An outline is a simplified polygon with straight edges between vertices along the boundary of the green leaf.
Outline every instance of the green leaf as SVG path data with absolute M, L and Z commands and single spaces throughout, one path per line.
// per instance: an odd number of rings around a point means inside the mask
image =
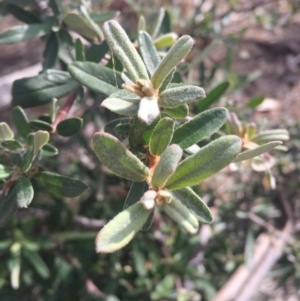
M 76 60 L 77 61 L 81 61 L 81 62 L 85 61 L 84 52 L 84 48 L 82 43 L 80 39 L 78 39 L 80 38 L 76 39 L 75 46 L 75 50 L 76 56 L 75 54 Z
M 102 163 L 107 167 L 113 172 L 119 176 L 133 181 L 143 181 L 149 176 L 149 171 L 147 167 L 135 156 L 116 138 L 109 134 L 105 133 L 96 133 L 93 139 L 93 147 L 96 154 Z
M 31 13 L 16 5 L 12 4 L 7 4 L 6 7 L 7 11 L 10 13 L 19 20 L 25 23 L 29 24 L 40 23 L 40 18 L 34 14 Z
M 130 102 L 135 103 L 139 103 L 141 98 L 136 94 L 128 91 L 124 89 L 120 89 L 110 95 L 109 98 L 117 98 Z
M 195 234 L 198 230 L 199 224 L 197 219 L 187 207 L 176 198 L 172 198 L 171 203 L 162 205 L 163 210 L 177 223 L 185 230 L 189 233 L 191 234 Z
M 161 93 L 159 97 L 159 104 L 163 107 L 169 108 L 176 107 L 183 104 L 189 103 L 198 99 L 205 97 L 205 93 L 203 89 L 203 88 L 195 86 L 187 85 L 183 85 L 181 86 L 172 88 L 168 88 Z
M 183 119 L 188 116 L 189 112 L 189 108 L 187 104 L 184 104 L 179 106 L 171 108 L 165 108 L 164 112 L 170 116 L 171 117 L 175 119 Z
M 8 177 L 12 171 L 12 168 L 4 165 L 0 164 L 0 179 L 4 179 Z
M 16 184 L 14 184 L 14 185 L 10 190 L 7 195 L 3 196 L 4 195 L 0 195 L 0 227 L 2 227 L 9 221 L 16 210 L 18 209 L 17 198 L 16 196 L 17 192 Z
M 20 168 L 23 173 L 24 173 L 28 172 L 32 165 L 34 159 L 33 152 L 33 147 L 29 148 L 23 157 L 23 159 Z
M 59 40 L 57 34 L 53 32 L 53 33 L 50 34 L 47 40 L 45 48 L 43 55 L 44 60 L 43 65 L 43 70 L 52 69 L 50 68 L 55 68 L 58 59 L 59 49 Z
M 111 19 L 117 16 L 120 13 L 117 11 L 107 11 L 103 12 L 92 12 L 90 13 L 90 17 L 92 18 L 94 22 L 101 23 L 102 23 Z
M 98 38 L 98 34 L 97 33 L 92 27 L 89 23 L 84 16 L 82 16 L 77 13 L 71 13 L 73 12 L 69 13 L 63 18 L 63 22 L 67 25 L 67 27 L 84 37 L 91 41 L 93 41 Z
M 160 87 L 159 88 L 159 94 L 160 94 L 168 87 L 169 87 L 170 84 L 173 79 L 174 75 L 178 74 L 178 72 L 176 72 L 176 68 L 174 68 L 171 72 L 163 81 Z
M 174 198 L 176 199 L 188 208 L 197 219 L 199 222 L 204 223 L 211 223 L 212 221 L 212 215 L 210 210 L 208 207 L 202 200 L 191 188 L 187 187 L 182 189 L 173 191 L 170 192 L 172 196 L 172 201 Z
M 162 7 L 161 6 L 159 13 L 157 20 L 156 20 L 154 28 L 152 33 L 152 37 L 155 38 L 158 36 L 161 28 L 162 23 L 164 19 L 165 13 L 166 13 L 164 8 Z
M 167 117 L 160 120 L 155 127 L 150 138 L 149 147 L 150 153 L 153 155 L 160 156 L 170 143 L 171 142 L 174 130 L 174 123 L 172 119 Z
M 178 35 L 176 33 L 172 32 L 159 36 L 156 40 L 155 38 L 154 44 L 157 49 L 171 47 L 176 41 L 178 37 Z
M 27 208 L 28 206 L 31 202 L 34 196 L 34 191 L 31 183 L 29 179 L 25 177 L 20 177 L 17 182 L 15 187 L 16 191 L 16 193 L 17 203 L 19 208 Z
M 120 249 L 129 243 L 134 236 L 141 228 L 144 224 L 151 213 L 151 210 L 147 210 L 143 208 L 142 204 L 139 202 L 127 208 L 116 216 L 105 226 L 102 229 L 98 234 L 96 240 L 96 251 L 100 253 L 110 253 Z
M 221 127 L 225 122 L 227 118 L 227 110 L 224 108 L 213 108 L 197 115 L 194 118 L 175 129 L 172 141 L 172 143 L 178 144 L 180 146 L 184 149 L 189 147 L 205 138 L 210 136 L 221 128 Z
M 157 53 L 156 49 L 152 41 L 152 39 L 148 33 L 144 31 L 140 31 L 138 37 L 139 44 L 142 57 L 147 69 L 151 76 L 154 72 L 154 71 L 159 64 L 161 60 Z
M 146 21 L 144 16 L 142 15 L 140 15 L 138 22 L 138 31 L 146 31 Z
M 273 141 L 271 142 L 270 142 L 252 149 L 242 152 L 239 154 L 237 156 L 233 161 L 234 162 L 239 162 L 253 158 L 271 150 L 282 143 L 281 141 Z
M 7 123 L 3 122 L 1 122 L 0 125 L 0 140 L 10 140 L 14 138 L 14 134 L 10 128 Z
M 29 124 L 29 122 L 25 113 L 21 107 L 19 106 L 15 107 L 14 106 L 12 113 L 13 122 L 15 126 L 17 131 L 22 137 L 26 139 L 26 138 L 31 132 L 31 128 Z
M 135 82 L 140 79 L 148 80 L 149 79 L 146 68 L 141 58 L 137 52 L 134 46 L 129 39 L 126 33 L 117 21 L 108 21 L 104 23 L 103 30 L 104 34 L 112 52 L 116 55 L 121 62 L 128 73 L 131 79 Z
M 52 132 L 53 130 L 52 126 L 47 122 L 46 122 L 39 120 L 33 120 L 29 122 L 29 124 L 32 130 L 34 131 L 38 131 L 40 130 L 45 131 Z
M 10 150 L 14 150 L 23 148 L 23 145 L 21 143 L 16 140 L 5 140 L 7 141 L 3 141 L 2 144 L 3 147 L 6 148 Z
M 83 85 L 95 92 L 97 92 L 105 95 L 109 95 L 121 88 L 123 81 L 121 77 L 121 73 L 118 72 L 101 65 L 91 62 L 74 62 L 73 64 L 69 65 L 68 69 L 72 76 Z
M 40 256 L 38 253 L 38 252 L 27 249 L 23 249 L 22 253 L 27 259 L 35 270 L 41 277 L 45 279 L 49 278 L 50 274 L 50 272 L 47 266 L 44 261 Z
M 33 144 L 33 158 L 37 155 L 41 148 L 48 143 L 50 137 L 48 132 L 44 131 L 38 131 L 34 133 Z
M 230 85 L 229 82 L 222 82 L 208 93 L 207 93 L 206 97 L 198 102 L 197 101 L 195 113 L 198 113 L 203 111 L 207 109 L 215 102 L 225 93 L 229 86 Z
M 46 190 L 58 196 L 70 197 L 70 198 L 78 196 L 84 192 L 88 187 L 87 185 L 80 181 L 54 173 L 44 171 L 36 174 L 32 177 L 36 180 L 46 188 Z
M 69 118 L 62 121 L 58 124 L 56 130 L 58 134 L 62 136 L 67 137 L 71 136 L 75 134 L 81 129 L 83 122 L 82 118 L 74 117 L 70 118 Z
M 27 40 L 34 38 L 43 36 L 51 32 L 52 30 L 53 23 L 51 22 L 47 22 L 49 23 L 37 24 L 25 25 L 21 25 L 10 28 L 4 32 L 0 33 L 0 44 L 11 44 Z
M 130 132 L 131 127 L 129 123 L 124 123 L 126 124 L 120 124 L 116 125 L 115 130 L 114 128 L 115 133 L 119 134 L 120 135 L 124 135 L 128 136 Z
M 13 99 L 12 100 L 12 105 L 15 106 L 19 105 L 24 108 L 42 105 L 51 102 L 53 98 L 59 98 L 66 95 L 76 88 L 77 82 L 72 79 L 69 75 L 61 72 L 52 71 L 51 73 L 42 73 L 37 76 L 23 79 L 17 80 L 13 83 L 12 92 Z
M 195 185 L 209 177 L 229 164 L 235 158 L 242 148 L 242 142 L 240 138 L 232 135 L 228 135 L 217 139 L 207 145 L 180 163 L 175 172 L 168 180 L 166 184 L 166 187 L 171 190 L 175 190 L 190 186 Z
M 110 110 L 111 111 L 121 115 L 137 115 L 137 113 L 139 109 L 139 104 L 126 101 L 123 100 L 118 98 L 106 98 L 100 105 Z
M 105 56 L 109 49 L 109 47 L 106 41 L 104 41 L 100 44 L 93 43 L 87 50 L 85 55 L 86 59 L 86 61 L 90 61 L 95 63 L 99 63 Z
M 169 177 L 174 173 L 183 153 L 182 149 L 178 146 L 178 145 L 174 144 L 167 147 L 162 154 L 157 165 L 155 167 L 151 182 L 153 188 L 160 188 L 164 187 L 165 184 Z
M 264 101 L 265 97 L 266 96 L 257 96 L 252 98 L 248 101 L 247 105 L 248 107 L 253 108 L 257 107 L 258 106 Z
M 49 5 L 51 8 L 55 16 L 57 16 L 57 17 L 65 12 L 65 7 L 63 5 L 62 1 L 58 0 L 49 0 Z
M 151 78 L 151 82 L 152 82 L 154 88 L 158 89 L 161 85 L 164 80 L 181 61 L 189 52 L 191 49 L 194 43 L 193 39 L 189 36 L 182 36 L 171 48 L 167 54 L 160 63 L 155 70 Z
M 289 140 L 289 133 L 287 130 L 283 129 L 276 129 L 272 130 L 262 131 L 255 135 L 251 138 L 252 141 L 258 143 L 262 143 L 272 141 L 285 141 Z
M 52 145 L 48 143 L 44 145 L 41 149 L 41 153 L 43 157 L 50 157 L 54 156 L 58 154 L 58 149 Z
M 148 189 L 148 185 L 147 182 L 143 181 L 145 182 L 132 182 L 131 186 L 125 201 L 123 209 L 125 209 L 134 204 L 140 201 L 140 200 L 144 194 Z

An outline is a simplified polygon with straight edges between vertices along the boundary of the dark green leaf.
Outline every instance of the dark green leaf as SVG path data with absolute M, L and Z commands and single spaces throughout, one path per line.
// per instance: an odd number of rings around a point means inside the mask
M 50 68 L 55 68 L 58 59 L 59 47 L 59 42 L 56 32 L 55 34 L 54 32 L 50 34 L 47 40 L 45 48 L 43 55 L 44 60 L 43 65 L 43 70 L 52 69 Z
M 41 153 L 43 157 L 50 157 L 54 156 L 58 154 L 58 149 L 52 145 L 48 143 L 44 145 L 41 150 Z
M 109 95 L 121 88 L 123 81 L 121 77 L 121 73 L 118 72 L 101 65 L 95 63 L 89 62 L 75 62 L 68 68 L 72 76 L 78 81 L 85 86 L 94 91 L 105 95 Z
M 162 205 L 163 210 L 176 222 L 185 230 L 189 233 L 194 234 L 198 231 L 199 224 L 197 219 L 187 207 L 176 198 L 172 198 L 171 203 Z
M 8 12 L 12 14 L 14 16 L 19 20 L 25 23 L 29 24 L 40 23 L 40 18 L 34 14 L 31 13 L 16 5 L 11 4 L 7 4 L 6 9 L 7 7 Z
M 16 140 L 7 140 L 2 142 L 2 146 L 10 150 L 14 150 L 18 149 L 23 148 L 22 144 Z
M 34 179 L 36 180 L 46 188 L 46 190 L 54 194 L 54 195 L 68 197 L 74 197 L 78 196 L 84 192 L 88 187 L 87 185 L 80 181 L 54 173 L 43 171 L 45 172 L 41 172 L 34 175 Z
M 51 102 L 53 98 L 59 98 L 66 95 L 76 88 L 77 82 L 70 78 L 63 80 L 60 72 L 52 72 L 50 75 L 46 73 L 39 74 L 39 75 L 34 77 L 17 80 L 13 83 L 12 92 L 13 97 L 12 102 L 13 106 L 19 105 L 24 108 L 42 105 Z M 59 77 L 61 79 L 59 82 Z
M 160 59 L 158 55 L 155 47 L 152 41 L 152 39 L 148 33 L 144 31 L 140 31 L 138 37 L 139 44 L 142 57 L 147 69 L 151 76 L 156 68 L 159 64 L 161 60 Z
M 93 43 L 87 50 L 86 53 L 86 61 L 90 61 L 95 63 L 99 63 L 105 56 L 109 49 L 109 47 L 106 41 L 104 41 L 100 44 Z
M 129 243 L 134 236 L 142 227 L 145 223 L 147 219 L 152 211 L 144 209 L 141 203 L 139 202 L 127 208 L 115 217 L 105 226 L 102 229 L 98 234 L 96 240 L 96 251 L 100 253 L 110 253 L 120 249 Z
M 174 128 L 174 123 L 172 119 L 167 117 L 165 117 L 158 122 L 150 138 L 149 147 L 149 149 L 152 155 L 160 156 L 170 143 L 172 139 Z
M 95 153 L 105 166 L 109 168 L 113 172 L 119 176 L 133 181 L 143 181 L 149 176 L 149 171 L 147 167 L 135 156 L 129 151 L 126 148 L 118 139 L 109 134 L 105 133 L 96 133 L 93 139 L 93 145 Z
M 157 165 L 155 167 L 151 182 L 153 188 L 160 188 L 164 187 L 165 184 L 169 177 L 174 173 L 183 153 L 182 149 L 178 146 L 178 145 L 174 144 L 167 147 L 162 154 Z
M 25 177 L 20 177 L 17 182 L 15 186 L 16 191 L 17 203 L 19 208 L 27 208 L 28 206 L 31 202 L 33 198 L 34 194 L 33 188 L 31 183 L 29 179 Z
M 212 216 L 211 212 L 207 206 L 202 200 L 191 188 L 187 187 L 179 190 L 171 191 L 172 197 L 172 201 L 174 197 L 175 198 L 189 209 L 198 220 L 199 222 L 204 223 L 208 223 L 212 222 Z
M 257 107 L 258 106 L 264 101 L 265 97 L 266 96 L 257 96 L 252 98 L 248 101 L 247 105 L 248 107 L 253 108 Z
M 128 136 L 130 131 L 131 127 L 129 123 L 126 123 L 122 124 L 117 124 L 115 127 L 115 132 L 120 135 L 124 135 Z
M 12 171 L 12 168 L 8 167 L 9 166 L 5 166 L 1 164 L 0 165 L 0 179 L 4 179 L 8 177 Z
M 203 88 L 195 86 L 187 85 L 180 85 L 182 86 L 174 87 L 169 87 L 160 94 L 159 98 L 159 102 L 160 106 L 168 108 L 176 107 L 180 105 L 192 102 L 204 97 L 205 97 L 205 93 L 203 89 Z
M 62 136 L 68 137 L 76 133 L 81 129 L 83 122 L 82 118 L 74 117 L 73 118 L 69 118 L 62 121 L 58 124 L 56 129 L 58 134 Z
M 34 38 L 43 36 L 51 32 L 52 30 L 53 22 L 48 22 L 50 23 L 37 24 L 25 25 L 21 25 L 10 28 L 4 32 L 0 33 L 0 44 L 10 44 L 19 42 L 27 40 Z
M 221 126 L 225 123 L 227 116 L 227 110 L 224 108 L 213 108 L 197 115 L 194 118 L 175 129 L 172 141 L 172 143 L 175 143 L 179 145 L 184 149 L 187 148 L 196 143 L 211 135 L 221 128 Z
M 40 120 L 33 120 L 29 122 L 29 124 L 31 128 L 33 131 L 37 131 L 39 130 L 51 132 L 53 130 L 52 126 L 48 123 Z
M 76 62 L 77 61 L 85 61 L 84 52 L 84 48 L 82 43 L 80 39 L 78 38 L 75 43 Z
M 130 206 L 140 201 L 140 200 L 144 194 L 148 189 L 148 185 L 145 181 L 143 182 L 132 182 L 131 187 L 126 198 L 123 209 L 125 209 Z
M 165 108 L 165 113 L 169 115 L 171 117 L 175 119 L 183 119 L 188 116 L 189 112 L 189 108 L 187 104 L 185 104 L 172 108 Z
M 232 161 L 234 162 L 238 162 L 250 159 L 260 155 L 271 150 L 282 143 L 281 141 L 274 141 L 258 146 L 256 148 L 244 151 L 237 155 L 237 157 Z
M 25 113 L 21 107 L 19 106 L 13 108 L 12 115 L 13 121 L 17 131 L 22 137 L 26 139 L 26 138 L 31 132 L 31 128 L 29 124 L 29 122 Z
M 16 184 L 14 184 L 14 185 L 10 190 L 7 195 L 4 196 L 0 194 L 0 227 L 3 227 L 11 218 L 14 213 L 18 208 L 17 199 L 17 191 Z
M 50 274 L 50 272 L 47 266 L 44 261 L 36 251 L 32 251 L 27 249 L 24 249 L 22 252 L 27 259 L 35 270 L 41 277 L 45 279 L 49 278 Z
M 198 102 L 197 101 L 195 113 L 198 113 L 203 111 L 207 109 L 215 102 L 225 93 L 229 86 L 229 82 L 222 82 L 208 93 L 207 93 L 206 97 Z
M 51 7 L 54 14 L 54 15 L 58 17 L 59 15 L 64 13 L 64 11 L 63 2 L 60 0 L 49 0 L 49 6 Z
M 188 186 L 195 185 L 209 177 L 229 164 L 235 158 L 242 148 L 242 142 L 240 138 L 236 136 L 229 135 L 217 139 L 207 145 L 180 163 L 175 172 L 168 180 L 166 184 L 166 187 L 171 190 L 177 190 Z

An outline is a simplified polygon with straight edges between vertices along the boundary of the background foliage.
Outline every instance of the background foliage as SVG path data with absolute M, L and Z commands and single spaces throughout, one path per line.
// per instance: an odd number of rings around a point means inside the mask
M 53 105 L 68 110 L 73 131 L 64 133 L 65 126 L 55 124 L 58 135 L 51 135 L 49 154 L 56 155 L 56 147 L 60 153 L 52 158 L 45 152 L 38 164 L 42 169 L 79 180 L 90 186 L 81 196 L 58 197 L 55 191 L 45 194 L 45 187 L 40 187 L 38 181 L 32 184 L 36 193 L 28 209 L 18 210 L 10 221 L 0 232 L 0 294 L 1 300 L 156 300 L 211 300 L 238 266 L 244 262 L 251 266 L 254 242 L 261 233 L 275 233 L 282 230 L 288 220 L 292 225 L 292 234 L 286 244 L 283 255 L 266 281 L 271 289 L 261 288 L 261 294 L 254 300 L 275 300 L 272 291 L 279 287 L 277 293 L 284 301 L 285 291 L 291 296 L 299 296 L 299 244 L 297 240 L 299 227 L 299 132 L 299 108 L 285 95 L 299 85 L 299 55 L 300 43 L 291 43 L 287 35 L 293 26 L 299 29 L 298 2 L 278 1 L 248 3 L 241 1 L 202 1 L 196 7 L 188 1 L 179 1 L 178 5 L 165 1 L 167 13 L 163 15 L 161 33 L 189 34 L 195 39 L 196 45 L 178 71 L 184 82 L 202 86 L 208 94 L 206 100 L 190 106 L 190 113 L 195 114 L 217 104 L 224 106 L 234 113 L 246 124 L 255 123 L 258 131 L 277 128 L 288 129 L 290 136 L 285 152 L 273 151 L 276 163 L 271 172 L 259 172 L 245 164 L 236 169 L 234 165 L 194 188 L 213 211 L 214 223 L 202 226 L 198 234 L 193 236 L 187 235 L 162 213 L 155 216 L 151 231 L 138 233 L 135 239 L 121 251 L 108 255 L 96 255 L 94 247 L 94 238 L 101 227 L 122 210 L 130 183 L 113 175 L 99 163 L 91 147 L 92 135 L 117 116 L 100 106 L 104 96 L 96 92 L 80 88 L 66 98 L 61 98 L 71 92 L 77 84 L 67 72 L 67 66 L 75 59 L 96 62 L 102 61 L 118 72 L 121 63 L 108 57 L 108 46 L 101 42 L 103 38 L 100 25 L 106 20 L 118 16 L 119 20 L 134 41 L 137 36 L 138 21 L 141 14 L 145 16 L 147 29 L 158 37 L 155 25 L 159 17 L 159 3 L 123 1 L 82 1 L 63 1 L 65 9 L 59 5 L 60 1 L 40 1 L 26 0 L 21 7 L 18 1 L 1 1 L 2 23 L 12 19 L 13 24 L 29 24 L 44 23 L 40 30 L 24 28 L 23 37 L 40 36 L 43 56 L 39 58 L 45 72 L 39 75 L 37 81 L 25 79 L 15 82 L 12 91 L 13 105 L 22 105 L 26 99 L 29 109 L 25 109 L 32 130 L 46 132 Z M 8 117 L 14 114 L 10 107 L 8 115 L 1 111 L 1 121 L 5 121 L 22 136 L 24 125 L 20 127 Z M 286 39 L 264 40 L 258 33 L 272 34 L 279 29 L 286 33 Z M 283 69 L 272 85 L 264 79 L 275 65 Z M 20 37 L 11 32 L 1 42 L 18 42 Z M 115 124 L 109 124 L 104 130 L 114 132 Z M 259 67 L 248 62 L 261 58 Z M 31 92 L 36 87 L 35 95 L 26 94 L 28 85 Z M 288 72 L 284 69 L 281 57 L 287 62 Z M 27 43 L 34 52 L 34 39 Z M 262 57 L 265 50 L 269 57 L 266 62 Z M 59 22 L 53 21 L 53 13 L 58 16 Z M 60 100 L 51 104 L 53 95 Z M 259 54 L 253 50 L 253 44 L 259 48 Z M 0 176 L 8 172 L 0 170 Z M 231 130 L 229 124 L 224 131 Z M 46 105 L 31 108 L 42 103 Z M 269 97 L 281 99 L 277 101 Z

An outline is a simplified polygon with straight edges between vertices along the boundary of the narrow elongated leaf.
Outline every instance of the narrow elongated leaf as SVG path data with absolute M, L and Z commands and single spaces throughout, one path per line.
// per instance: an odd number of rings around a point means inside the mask
M 75 43 L 75 53 L 76 61 L 81 61 L 81 62 L 85 61 L 84 50 L 84 48 L 81 40 L 78 38 Z
M 197 101 L 196 108 L 196 113 L 199 113 L 209 108 L 209 106 L 213 104 L 215 102 L 225 93 L 229 86 L 229 82 L 223 82 L 221 83 L 210 91 L 208 92 L 206 97 L 198 102 Z
M 176 222 L 185 230 L 189 233 L 191 234 L 195 234 L 198 230 L 199 224 L 197 219 L 187 207 L 176 198 L 172 198 L 172 199 L 171 203 L 162 205 L 163 210 Z
M 189 121 L 175 129 L 172 141 L 172 143 L 175 143 L 179 145 L 184 149 L 189 147 L 205 138 L 210 136 L 214 133 L 221 128 L 221 126 L 225 123 L 227 116 L 227 110 L 224 108 L 214 108 L 199 114 Z
M 104 12 L 92 12 L 90 13 L 90 17 L 92 18 L 94 22 L 101 23 L 102 23 L 111 19 L 112 19 L 118 15 L 119 15 L 119 11 L 106 11 Z
M 183 104 L 189 103 L 198 99 L 205 97 L 205 93 L 203 89 L 203 88 L 195 86 L 187 85 L 183 85 L 181 86 L 172 88 L 168 88 L 161 93 L 159 97 L 159 104 L 163 107 L 169 108 L 176 107 Z
M 144 79 L 148 80 L 149 79 L 146 68 L 141 58 L 125 32 L 118 22 L 114 21 L 108 21 L 104 23 L 103 28 L 104 34 L 112 52 L 115 54 L 122 63 L 124 67 L 133 81 L 135 82 L 139 79 Z
M 237 157 L 232 161 L 234 162 L 238 162 L 250 159 L 260 155 L 271 150 L 282 143 L 281 141 L 273 141 L 257 147 L 253 149 L 245 151 L 237 155 Z
M 149 176 L 149 171 L 147 167 L 135 156 L 129 151 L 126 148 L 118 139 L 109 134 L 105 133 L 96 133 L 93 139 L 93 147 L 96 154 L 102 163 L 106 166 L 113 172 L 119 176 L 133 181 L 143 181 Z
M 163 48 L 170 47 L 175 43 L 178 37 L 178 35 L 176 33 L 172 32 L 159 36 L 156 40 L 155 38 L 154 44 L 157 49 Z
M 110 253 L 120 249 L 129 243 L 134 236 L 141 228 L 144 224 L 151 213 L 151 210 L 147 210 L 143 208 L 142 204 L 139 202 L 127 208 L 116 216 L 105 226 L 102 229 L 98 234 L 96 238 L 96 251 L 100 253 Z
M 43 157 L 52 157 L 58 154 L 58 149 L 51 144 L 48 143 L 41 148 L 41 153 Z
M 34 179 L 38 181 L 43 186 L 51 193 L 58 196 L 70 197 L 75 197 L 83 193 L 88 187 L 87 185 L 80 181 L 54 173 L 44 171 L 38 173 L 34 175 Z
M 148 125 L 152 125 L 150 124 L 159 116 L 160 112 L 158 104 L 158 101 L 156 97 L 143 97 L 140 102 L 139 105 L 139 109 L 137 115 L 140 120 Z
M 151 182 L 152 186 L 156 188 L 163 188 L 168 178 L 174 173 L 183 153 L 182 149 L 178 146 L 179 145 L 174 144 L 169 146 L 168 146 L 162 154 L 158 163 L 154 171 Z
M 165 89 L 171 85 L 172 84 L 170 84 L 173 79 L 173 78 L 176 73 L 176 68 L 174 68 L 170 73 L 163 81 L 159 88 L 159 94 L 161 94 Z
M 99 63 L 105 56 L 109 49 L 109 47 L 106 41 L 104 41 L 100 44 L 93 43 L 87 50 L 85 55 L 86 59 L 86 61 L 90 61 L 95 63 Z
M 261 104 L 264 101 L 265 97 L 266 96 L 257 96 L 253 98 L 252 98 L 248 101 L 247 106 L 251 108 L 254 108 Z
M 139 202 L 143 195 L 148 189 L 148 184 L 145 182 L 132 182 L 130 190 L 126 198 L 124 205 L 124 209 L 138 202 Z M 148 217 L 144 225 L 142 226 L 141 231 L 147 231 L 151 226 L 153 220 L 154 214 L 154 210 L 153 210 Z
M 13 108 L 12 115 L 13 121 L 17 131 L 22 137 L 26 139 L 26 138 L 31 132 L 31 126 L 30 128 L 29 122 L 25 113 L 21 107 L 20 106 L 16 106 L 18 107 Z
M 189 36 L 182 36 L 171 48 L 167 54 L 155 70 L 151 78 L 151 81 L 155 89 L 159 88 L 163 81 L 171 72 L 181 61 L 189 52 L 191 50 L 194 43 L 193 39 Z
M 254 142 L 261 143 L 271 141 L 285 141 L 289 140 L 289 134 L 287 130 L 283 129 L 276 129 L 272 130 L 262 131 L 255 135 L 250 139 Z
M 20 177 L 17 182 L 15 187 L 16 191 L 17 203 L 19 208 L 27 208 L 28 206 L 31 202 L 33 198 L 34 194 L 33 188 L 31 183 L 29 179 L 25 177 Z
M 51 132 L 53 129 L 51 125 L 47 122 L 46 122 L 39 120 L 31 120 L 29 123 L 30 126 L 32 130 L 36 131 L 40 131 L 39 130 Z
M 23 148 L 23 146 L 19 141 L 15 140 L 11 139 L 13 140 L 7 140 L 2 142 L 2 147 L 6 148 L 10 150 L 14 150 Z
M 52 69 L 50 68 L 55 68 L 58 59 L 59 47 L 59 40 L 57 35 L 58 34 L 53 32 L 53 33 L 50 34 L 47 40 L 45 49 L 43 55 L 44 60 L 43 65 L 43 70 Z
M 19 20 L 25 23 L 30 24 L 40 23 L 40 18 L 36 15 L 31 13 L 16 5 L 12 4 L 8 4 L 7 3 L 6 8 L 10 14 L 11 13 L 14 16 Z
M 7 123 L 3 122 L 1 122 L 0 125 L 0 140 L 10 140 L 14 138 L 14 134 L 10 128 Z
M 10 44 L 19 42 L 27 40 L 34 38 L 43 36 L 51 32 L 53 24 L 52 22 L 48 22 L 50 23 L 37 24 L 25 25 L 21 25 L 13 27 L 1 33 L 0 34 L 0 44 Z
M 16 196 L 17 194 L 16 184 L 14 184 L 14 185 L 10 190 L 6 196 L 0 195 L 0 227 L 2 227 L 9 221 L 16 210 L 18 209 L 17 198 Z
M 145 139 L 143 136 L 145 132 L 151 131 L 154 127 L 155 122 L 153 122 L 150 126 L 140 120 L 138 119 L 140 118 L 135 117 L 132 123 L 132 126 L 128 137 L 130 148 L 133 152 L 140 151 L 144 150 L 144 145 L 148 143 L 145 143 Z M 148 139 L 150 138 L 149 136 Z
M 152 37 L 155 38 L 159 35 L 162 24 L 164 19 L 165 13 L 166 13 L 164 8 L 162 7 L 161 6 L 158 17 L 155 23 L 154 29 L 152 33 Z
M 58 72 L 51 72 L 51 74 L 43 73 L 39 74 L 38 76 L 17 80 L 13 83 L 12 92 L 13 97 L 12 102 L 13 106 L 19 105 L 24 108 L 42 105 L 51 102 L 53 98 L 59 98 L 68 94 L 77 87 L 78 83 L 69 76 L 62 78 L 64 73 Z M 58 82 L 59 76 L 62 79 Z
M 118 72 L 101 65 L 91 62 L 76 62 L 70 65 L 69 65 L 68 69 L 72 76 L 78 81 L 85 86 L 94 91 L 105 95 L 109 95 L 118 90 L 121 86 L 123 82 L 121 78 L 121 73 Z
M 110 95 L 109 98 L 117 98 L 130 102 L 135 103 L 139 103 L 141 98 L 136 94 L 128 91 L 124 89 L 120 89 Z
M 81 129 L 83 122 L 82 118 L 74 117 L 70 118 L 69 118 L 62 121 L 58 124 L 56 129 L 58 134 L 62 136 L 68 137 L 73 135 L 75 134 Z
M 154 72 L 154 71 L 159 64 L 161 60 L 157 53 L 156 49 L 152 41 L 152 39 L 148 33 L 144 31 L 140 31 L 138 37 L 138 38 L 140 49 L 141 54 L 147 68 L 147 69 L 151 76 Z
M 204 223 L 208 223 L 212 222 L 212 216 L 211 212 L 207 206 L 202 200 L 191 188 L 187 187 L 182 189 L 173 191 L 170 192 L 172 196 L 172 201 L 174 198 L 176 199 L 187 207 L 193 214 L 197 219 L 199 222 Z
M 110 110 L 111 111 L 121 115 L 137 115 L 139 108 L 139 103 L 134 103 L 122 100 L 123 99 L 115 98 L 106 98 L 100 105 Z
M 116 133 L 120 135 L 124 135 L 128 136 L 130 132 L 131 127 L 129 123 L 124 123 L 126 124 L 120 124 L 116 125 L 116 126 L 114 130 Z
M 189 108 L 187 104 L 185 104 L 172 108 L 165 108 L 165 113 L 166 113 L 171 117 L 175 119 L 183 119 L 188 116 L 189 112 Z
M 174 123 L 172 119 L 167 117 L 160 120 L 155 127 L 150 138 L 149 147 L 149 149 L 152 155 L 160 156 L 170 143 L 171 142 L 174 130 Z
M 47 266 L 44 261 L 36 251 L 32 251 L 28 249 L 24 249 L 22 252 L 27 259 L 36 271 L 41 277 L 45 279 L 49 278 L 50 274 L 50 272 Z
M 228 136 L 222 137 L 215 140 L 204 147 L 197 152 L 186 159 L 179 164 L 175 172 L 168 180 L 166 184 L 166 187 L 171 190 L 175 190 L 194 185 L 206 179 L 229 164 L 237 155 L 240 151 L 242 146 L 242 142 L 240 138 L 229 134 Z

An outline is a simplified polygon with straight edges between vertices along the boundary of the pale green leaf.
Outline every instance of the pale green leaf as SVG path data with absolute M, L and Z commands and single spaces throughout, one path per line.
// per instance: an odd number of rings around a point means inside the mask
M 166 187 L 171 190 L 177 190 L 188 186 L 195 185 L 209 177 L 229 164 L 235 158 L 242 148 L 242 142 L 240 138 L 236 136 L 229 135 L 217 139 L 202 148 L 196 153 L 183 161 L 179 164 L 175 172 L 168 180 L 166 184 Z
M 27 208 L 29 204 L 30 204 L 32 200 L 34 195 L 34 191 L 30 180 L 28 178 L 24 177 L 20 177 L 17 182 L 15 186 L 16 192 L 17 203 L 19 208 Z
M 261 143 L 272 141 L 285 141 L 289 140 L 289 133 L 287 130 L 283 129 L 272 129 L 274 130 L 270 130 L 262 131 L 257 134 L 253 136 L 252 136 L 251 140 L 254 142 Z
M 139 109 L 139 103 L 134 103 L 130 102 L 117 98 L 110 98 L 112 97 L 105 99 L 100 105 L 110 110 L 111 111 L 121 115 L 137 115 L 137 113 Z
M 127 208 L 116 216 L 105 226 L 102 229 L 98 234 L 96 240 L 96 251 L 100 253 L 110 253 L 116 251 L 120 249 L 129 243 L 134 236 L 142 227 L 151 213 L 153 211 L 144 209 L 142 204 L 139 202 Z
M 107 167 L 113 172 L 119 176 L 133 181 L 143 181 L 149 176 L 149 171 L 147 167 L 121 143 L 118 139 L 111 135 L 106 133 L 96 133 L 93 139 L 93 147 L 96 154 L 102 163 Z
M 155 39 L 154 44 L 157 49 L 163 48 L 170 47 L 175 43 L 178 37 L 178 35 L 176 33 L 172 32 L 170 33 L 169 33 L 162 35 Z
M 36 131 L 38 132 L 34 133 L 33 144 L 33 156 L 35 157 L 38 153 L 42 147 L 48 143 L 50 137 L 48 132 L 44 131 Z
M 10 128 L 7 123 L 3 122 L 1 122 L 0 125 L 0 140 L 10 140 L 14 138 L 14 134 Z

